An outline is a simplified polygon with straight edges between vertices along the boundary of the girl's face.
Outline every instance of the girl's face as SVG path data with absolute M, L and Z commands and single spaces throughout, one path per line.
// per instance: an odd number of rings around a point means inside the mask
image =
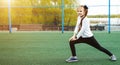
M 77 12 L 80 17 L 86 16 L 85 15 L 85 11 L 83 7 L 79 7 L 78 9 L 77 7 Z

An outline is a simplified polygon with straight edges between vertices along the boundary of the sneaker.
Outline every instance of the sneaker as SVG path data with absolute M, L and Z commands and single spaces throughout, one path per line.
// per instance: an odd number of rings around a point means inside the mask
M 65 61 L 67 62 L 77 62 L 78 61 L 77 57 L 72 57 L 72 56 Z
M 118 60 L 117 59 L 115 55 L 111 55 L 113 56 L 110 56 L 110 60 L 114 61 Z

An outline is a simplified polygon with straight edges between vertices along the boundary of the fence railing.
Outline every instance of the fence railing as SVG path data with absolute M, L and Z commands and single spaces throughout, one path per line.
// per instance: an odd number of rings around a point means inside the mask
M 61 31 L 62 29 L 62 27 L 61 26 L 49 25 L 35 24 L 23 24 L 25 25 L 21 24 L 23 25 L 12 25 L 12 31 Z M 94 26 L 90 26 L 91 30 L 101 30 L 99 31 L 105 30 L 105 26 L 100 26 L 96 25 Z M 9 30 L 9 26 L 7 25 L 0 25 L 0 31 L 8 31 Z M 67 31 L 73 31 L 75 27 L 73 26 L 64 26 L 64 30 Z

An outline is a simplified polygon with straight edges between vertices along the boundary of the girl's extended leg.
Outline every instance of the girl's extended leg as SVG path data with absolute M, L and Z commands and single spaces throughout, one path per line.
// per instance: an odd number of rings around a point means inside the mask
M 116 56 L 106 49 L 101 46 L 100 45 L 96 40 L 94 37 L 92 37 L 86 40 L 88 42 L 86 43 L 92 46 L 105 53 L 111 57 L 109 59 L 113 61 L 116 61 L 117 60 Z
M 101 46 L 96 40 L 94 37 L 90 37 L 90 38 L 86 40 L 87 44 L 88 44 L 103 52 L 110 56 L 114 55 L 109 51 Z

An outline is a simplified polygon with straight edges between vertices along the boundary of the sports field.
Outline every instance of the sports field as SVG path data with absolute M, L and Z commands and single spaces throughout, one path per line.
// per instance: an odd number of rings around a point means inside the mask
M 77 44 L 76 46 L 77 54 L 79 61 L 79 62 L 72 63 L 68 63 L 64 61 L 71 55 L 68 42 L 69 37 L 73 36 L 72 35 L 72 32 L 66 32 L 63 34 L 60 32 L 49 32 L 45 31 L 47 32 L 17 32 L 10 34 L 7 32 L 0 32 L 0 65 L 120 65 L 120 59 L 119 61 L 120 55 L 120 32 L 113 32 L 110 34 L 109 34 L 106 32 L 98 31 L 100 32 L 93 32 L 95 37 L 99 41 L 102 46 L 106 48 L 112 52 L 116 55 L 118 60 L 114 62 L 107 59 L 110 58 L 105 54 L 101 52 L 86 44 Z

